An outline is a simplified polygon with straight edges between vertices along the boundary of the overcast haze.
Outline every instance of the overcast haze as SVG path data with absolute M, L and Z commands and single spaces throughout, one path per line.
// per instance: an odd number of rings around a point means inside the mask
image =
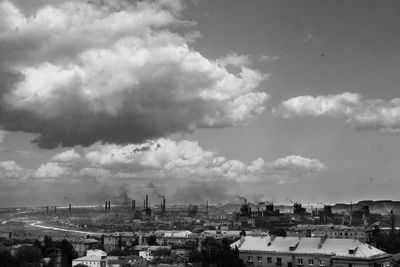
M 103 203 L 106 198 L 116 199 L 127 196 L 139 200 L 146 192 L 157 202 L 160 195 L 166 195 L 168 201 L 193 203 L 237 201 L 236 194 L 248 197 L 251 201 L 270 200 L 280 203 L 288 203 L 292 200 L 307 204 L 345 202 L 367 199 L 398 199 L 400 146 L 400 3 L 396 1 L 213 1 L 209 0 L 191 1 L 163 0 L 155 1 L 106 1 L 17 0 L 0 2 L 0 206 Z

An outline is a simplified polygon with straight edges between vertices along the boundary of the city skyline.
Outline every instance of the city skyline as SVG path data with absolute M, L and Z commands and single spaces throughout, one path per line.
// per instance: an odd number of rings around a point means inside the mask
M 325 1 L 217 1 L 127 1 L 123 0 L 107 3 L 100 1 L 0 1 L 0 206 L 82 203 L 94 203 L 126 194 L 131 198 L 142 199 L 145 194 L 159 193 L 176 202 L 224 202 L 232 200 L 238 194 L 252 201 L 264 200 L 285 203 L 296 201 L 313 204 L 385 199 L 398 200 L 400 144 L 399 138 L 400 122 L 400 56 L 397 50 L 400 45 L 400 2 L 353 1 L 349 2 Z

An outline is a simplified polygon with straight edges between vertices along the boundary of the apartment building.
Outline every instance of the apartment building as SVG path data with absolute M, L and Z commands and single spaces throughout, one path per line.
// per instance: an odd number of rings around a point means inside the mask
M 391 266 L 392 255 L 386 253 L 359 240 L 355 239 L 316 238 L 283 237 L 265 236 L 242 236 L 241 239 L 231 244 L 231 249 L 239 249 L 239 256 L 247 266 L 264 267 L 387 267 Z

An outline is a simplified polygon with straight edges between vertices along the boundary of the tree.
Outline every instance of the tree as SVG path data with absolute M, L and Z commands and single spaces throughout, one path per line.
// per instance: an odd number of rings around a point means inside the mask
M 17 258 L 11 255 L 9 251 L 5 250 L 1 251 L 0 252 L 0 267 L 6 267 L 19 266 L 19 262 Z
M 154 235 L 152 235 L 148 237 L 147 242 L 148 245 L 153 246 L 157 244 L 156 241 L 156 236 Z
M 71 243 L 64 239 L 56 246 L 61 249 L 62 260 L 61 265 L 64 267 L 68 267 L 72 265 L 72 259 L 77 258 L 78 256 Z
M 239 257 L 239 251 L 236 249 L 231 249 L 230 245 L 231 241 L 227 239 L 223 239 L 219 242 L 213 238 L 207 238 L 203 243 L 203 248 L 201 252 L 201 257 L 203 266 L 207 266 L 214 265 L 218 267 L 243 267 L 245 266 L 242 261 Z M 198 257 L 200 255 L 193 255 L 195 259 L 199 260 Z
M 42 257 L 41 252 L 39 248 L 35 246 L 25 245 L 23 245 L 18 249 L 16 253 L 16 257 L 20 263 L 20 266 L 37 266 L 39 267 Z
M 162 256 L 168 256 L 172 253 L 171 252 L 169 249 L 165 248 L 160 248 L 162 249 L 158 249 L 152 252 L 153 256 L 161 257 Z
M 121 249 L 121 248 L 118 247 L 109 252 L 109 255 L 112 256 L 126 256 L 126 252 Z
M 55 246 L 54 242 L 53 242 L 51 237 L 46 235 L 44 237 L 44 244 L 42 248 L 42 253 L 43 257 L 50 257 L 54 256 Z

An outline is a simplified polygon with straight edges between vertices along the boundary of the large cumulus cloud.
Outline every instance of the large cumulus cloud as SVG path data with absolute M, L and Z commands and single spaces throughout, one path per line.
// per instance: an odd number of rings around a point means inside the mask
M 190 45 L 196 35 L 189 26 L 195 23 L 182 20 L 182 2 L 164 0 L 131 3 L 127 1 L 72 1 L 43 1 L 41 6 L 36 6 L 28 1 L 0 1 L 0 127 L 9 131 L 18 130 L 38 133 L 35 143 L 44 148 L 79 145 L 88 146 L 98 141 L 117 143 L 137 143 L 147 139 L 157 138 L 170 133 L 191 131 L 198 127 L 227 127 L 246 122 L 262 112 L 269 95 L 256 89 L 266 76 L 246 66 L 247 62 L 234 62 L 235 67 L 239 67 L 239 73 L 228 72 L 227 65 L 231 60 L 209 60 L 196 51 Z

